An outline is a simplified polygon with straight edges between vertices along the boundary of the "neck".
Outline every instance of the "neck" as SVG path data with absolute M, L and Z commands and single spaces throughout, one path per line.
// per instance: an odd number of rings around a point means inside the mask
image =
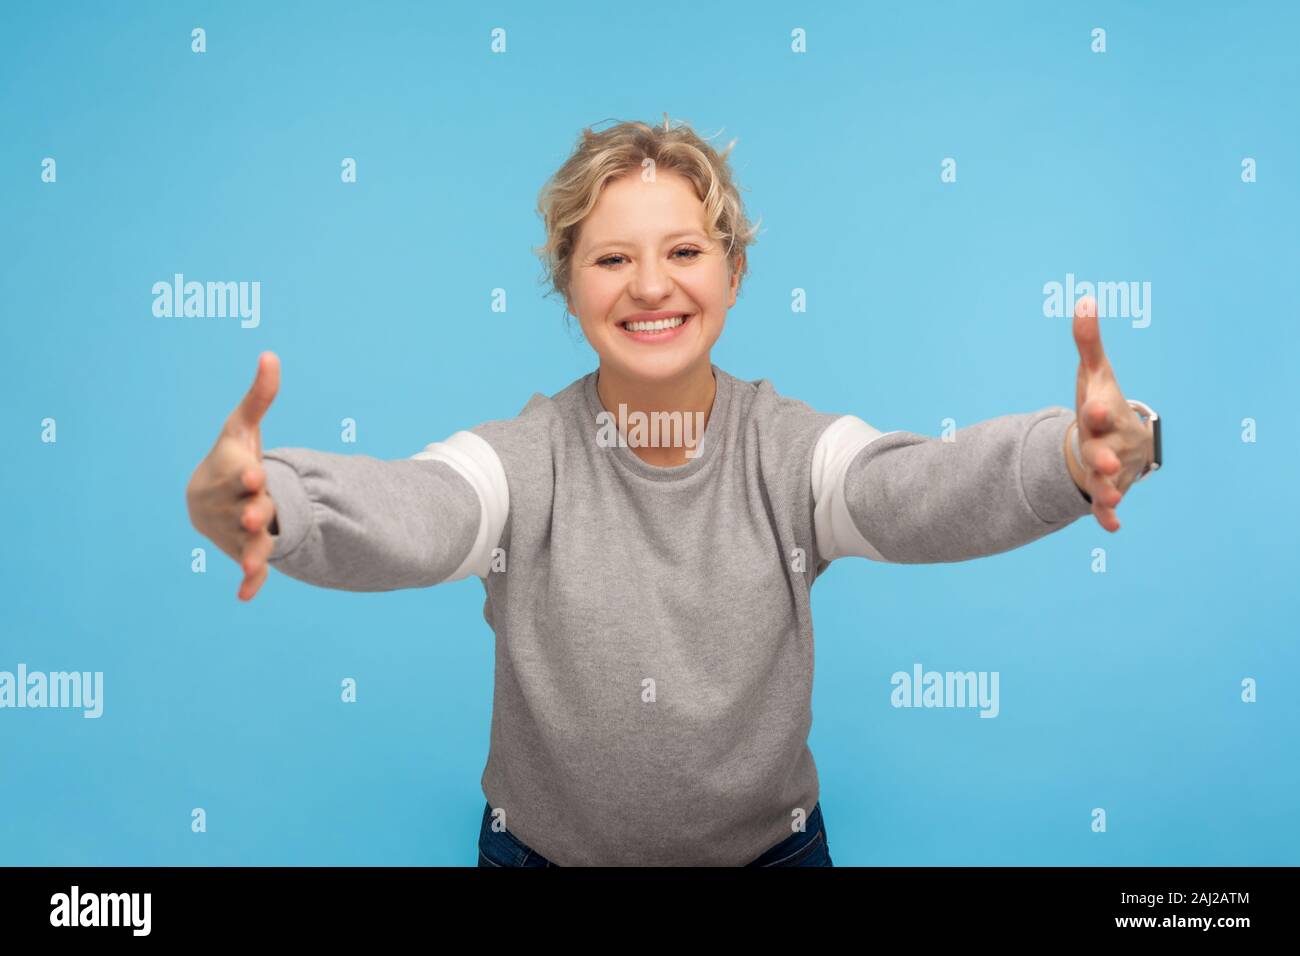
M 648 418 L 655 412 L 681 413 L 684 427 L 688 415 L 692 424 L 699 421 L 700 427 L 684 431 L 697 444 L 701 439 L 714 403 L 717 385 L 713 375 L 710 360 L 706 354 L 701 361 L 671 378 L 650 380 L 629 377 L 603 364 L 599 367 L 596 384 L 597 394 L 603 407 L 618 419 L 621 404 L 630 423 L 634 413 L 640 413 Z M 670 442 L 669 437 L 661 432 L 657 448 L 652 443 L 638 448 L 630 438 L 629 447 L 642 461 L 662 468 L 685 464 L 692 457 L 687 454 L 689 449 L 678 442 Z

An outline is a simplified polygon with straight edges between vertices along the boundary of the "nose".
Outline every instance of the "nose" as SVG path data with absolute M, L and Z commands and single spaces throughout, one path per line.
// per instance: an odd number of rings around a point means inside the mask
M 633 299 L 652 305 L 663 301 L 673 293 L 674 285 L 665 265 L 654 256 L 646 256 L 641 258 L 633 271 L 628 290 L 629 294 Z

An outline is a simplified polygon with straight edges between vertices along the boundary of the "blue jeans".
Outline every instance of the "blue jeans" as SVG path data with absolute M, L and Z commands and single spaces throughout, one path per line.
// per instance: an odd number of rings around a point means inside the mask
M 782 866 L 833 867 L 819 801 L 807 818 L 805 832 L 795 833 L 771 847 L 745 866 Z M 491 804 L 485 805 L 479 837 L 478 867 L 545 867 L 558 866 L 527 846 L 507 829 L 500 832 L 492 831 Z

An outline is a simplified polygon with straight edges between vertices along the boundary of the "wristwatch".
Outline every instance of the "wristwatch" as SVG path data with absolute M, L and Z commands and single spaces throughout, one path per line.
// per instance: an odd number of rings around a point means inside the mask
M 1153 459 L 1139 475 L 1134 479 L 1134 483 L 1142 480 L 1161 467 L 1162 462 L 1161 431 L 1160 417 L 1151 407 L 1140 401 L 1128 399 L 1127 403 L 1138 415 L 1143 421 L 1151 423 L 1153 436 Z M 1083 463 L 1078 435 L 1079 430 L 1076 423 L 1071 438 L 1076 461 Z
M 1137 477 L 1135 483 L 1142 480 L 1161 467 L 1162 461 L 1161 436 L 1161 428 L 1160 417 L 1151 407 L 1142 402 L 1130 399 L 1126 401 L 1144 422 L 1150 422 L 1153 435 L 1153 459 Z

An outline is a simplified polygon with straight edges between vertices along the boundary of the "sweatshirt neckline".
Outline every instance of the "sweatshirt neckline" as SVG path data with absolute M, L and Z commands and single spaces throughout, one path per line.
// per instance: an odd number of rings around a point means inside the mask
M 621 466 L 638 475 L 655 481 L 672 481 L 684 479 L 703 469 L 716 453 L 716 446 L 720 444 L 725 433 L 725 420 L 731 399 L 732 385 L 730 376 L 714 364 L 710 363 L 716 386 L 713 405 L 708 417 L 698 454 L 681 465 L 663 467 L 650 464 L 639 458 L 626 444 L 620 443 L 612 447 L 598 447 L 599 452 L 611 455 Z M 609 412 L 603 407 L 596 386 L 599 368 L 586 375 L 583 389 L 594 423 L 600 421 L 595 417 L 603 413 L 617 415 L 617 411 Z

